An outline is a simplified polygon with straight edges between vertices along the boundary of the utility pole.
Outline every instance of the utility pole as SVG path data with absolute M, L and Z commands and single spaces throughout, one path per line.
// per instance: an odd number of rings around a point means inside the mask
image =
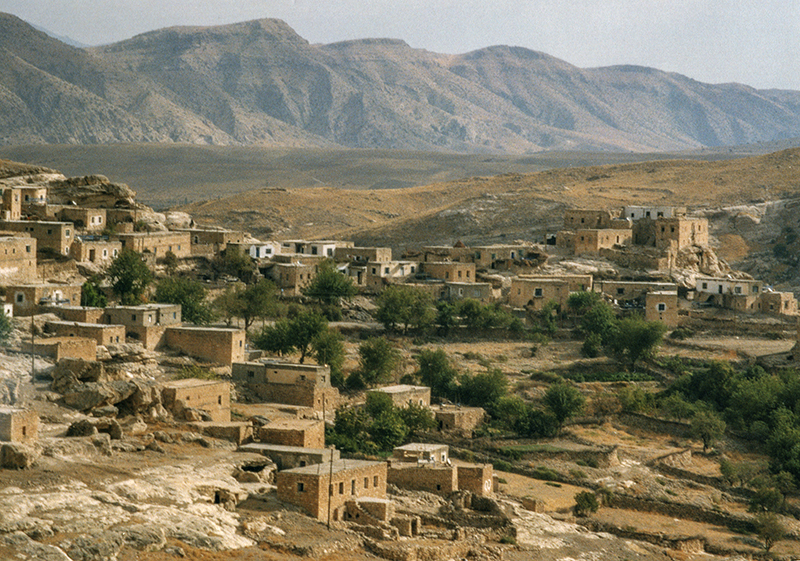
M 35 324 L 34 320 L 35 314 L 32 313 L 31 318 L 31 381 L 35 380 Z

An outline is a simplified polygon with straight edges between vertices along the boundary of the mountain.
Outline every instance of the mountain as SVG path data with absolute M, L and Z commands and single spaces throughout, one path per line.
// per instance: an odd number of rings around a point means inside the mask
M 13 16 L 0 14 L 0 119 L 0 144 L 49 143 L 174 142 L 202 144 L 246 144 L 524 153 L 543 150 L 676 150 L 771 141 L 800 136 L 800 92 L 755 89 L 737 84 L 708 85 L 680 75 L 633 66 L 581 69 L 545 54 L 516 47 L 496 46 L 460 55 L 445 55 L 412 48 L 400 40 L 369 39 L 325 45 L 311 45 L 280 20 L 261 20 L 214 27 L 176 27 L 149 32 L 112 45 L 87 49 L 71 48 Z

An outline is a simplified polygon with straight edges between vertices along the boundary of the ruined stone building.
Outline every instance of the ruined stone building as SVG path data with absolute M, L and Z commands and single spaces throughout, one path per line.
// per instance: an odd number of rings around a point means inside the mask
M 230 383 L 221 381 L 193 379 L 183 379 L 169 382 L 165 384 L 162 390 L 162 402 L 165 408 L 171 411 L 176 418 L 196 421 L 200 419 L 187 415 L 187 411 L 202 411 L 214 422 L 227 422 L 231 421 L 230 400 Z
M 176 257 L 181 258 L 189 257 L 191 254 L 191 242 L 190 234 L 186 232 L 145 232 L 123 233 L 116 234 L 114 237 L 120 241 L 123 249 L 130 249 L 139 253 L 149 253 L 157 257 L 163 257 L 169 252 L 173 253 Z

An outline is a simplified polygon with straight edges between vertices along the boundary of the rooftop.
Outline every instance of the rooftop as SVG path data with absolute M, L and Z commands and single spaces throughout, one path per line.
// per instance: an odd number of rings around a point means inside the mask
M 324 476 L 333 473 L 338 473 L 350 470 L 382 465 L 386 465 L 385 462 L 381 462 L 361 460 L 339 460 L 332 462 L 328 462 L 285 470 L 281 473 L 289 473 L 311 475 L 320 475 Z
M 449 448 L 449 446 L 445 444 L 416 443 L 415 443 L 411 443 L 401 446 L 395 447 L 394 450 L 408 451 L 413 452 L 417 452 L 432 451 L 439 450 L 443 448 Z
M 294 446 L 279 445 L 259 443 L 249 443 L 239 447 L 238 450 L 244 452 L 251 452 L 260 453 L 260 451 L 270 451 L 287 453 L 308 454 L 327 454 L 333 451 L 332 449 L 324 448 L 309 448 Z
M 374 389 L 369 391 L 379 391 L 385 393 L 401 393 L 413 391 L 429 390 L 430 388 L 425 386 L 405 385 L 393 385 Z

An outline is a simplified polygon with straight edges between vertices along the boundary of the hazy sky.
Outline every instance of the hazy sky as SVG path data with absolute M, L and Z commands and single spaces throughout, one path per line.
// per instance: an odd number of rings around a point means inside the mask
M 461 53 L 496 44 L 516 45 L 547 53 L 580 67 L 635 64 L 677 72 L 707 83 L 738 82 L 761 88 L 784 88 L 800 90 L 800 0 L 192 0 L 0 0 L 0 11 L 9 12 L 50 31 L 91 45 L 114 42 L 149 30 L 176 25 L 213 25 L 263 18 L 281 18 L 312 44 L 370 37 L 402 38 L 412 46 L 442 53 Z

